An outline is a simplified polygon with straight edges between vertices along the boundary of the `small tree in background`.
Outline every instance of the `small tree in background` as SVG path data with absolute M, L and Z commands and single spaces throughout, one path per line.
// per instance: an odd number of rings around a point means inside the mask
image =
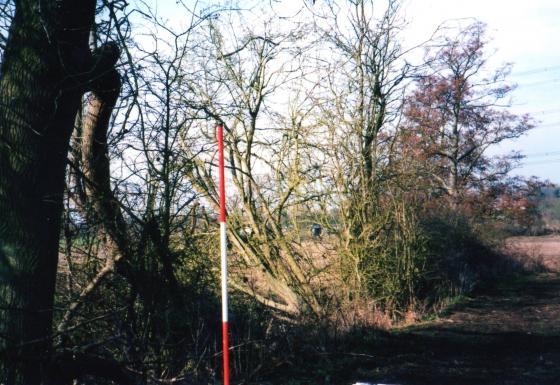
M 455 38 L 445 38 L 443 47 L 434 52 L 430 51 L 427 56 L 428 70 L 416 82 L 417 89 L 408 97 L 405 112 L 407 129 L 402 138 L 403 147 L 411 147 L 412 155 L 424 163 L 422 168 L 425 176 L 430 180 L 433 191 L 445 196 L 452 207 L 457 207 L 469 192 L 480 190 L 504 177 L 512 168 L 519 156 L 516 152 L 504 157 L 489 156 L 486 151 L 492 146 L 509 139 L 517 138 L 535 126 L 528 115 L 519 116 L 506 110 L 511 105 L 509 97 L 514 87 L 504 82 L 512 66 L 506 65 L 494 71 L 487 71 L 486 43 L 484 39 L 485 27 L 484 23 L 476 22 L 462 31 Z

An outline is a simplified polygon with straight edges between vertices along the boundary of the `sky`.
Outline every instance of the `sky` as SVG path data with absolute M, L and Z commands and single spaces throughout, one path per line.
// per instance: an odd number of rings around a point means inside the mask
M 511 111 L 517 113 L 530 113 L 539 122 L 537 127 L 521 138 L 505 143 L 492 151 L 496 153 L 503 153 L 517 149 L 527 156 L 522 166 L 512 173 L 524 176 L 536 176 L 560 184 L 560 0 L 405 0 L 404 7 L 409 24 L 410 33 L 415 36 L 429 35 L 434 28 L 445 20 L 473 18 L 487 23 L 487 35 L 491 40 L 489 46 L 491 51 L 495 51 L 489 64 L 496 65 L 509 62 L 514 64 L 509 80 L 518 86 L 513 95 Z
M 560 0 L 403 0 L 403 8 L 408 25 L 406 35 L 412 41 L 417 38 L 419 42 L 426 40 L 440 24 L 446 22 L 468 24 L 475 19 L 487 23 L 487 36 L 490 40 L 488 52 L 494 52 L 488 65 L 497 67 L 505 63 L 513 63 L 513 69 L 509 79 L 511 83 L 517 84 L 517 88 L 513 93 L 511 112 L 520 113 L 530 113 L 538 122 L 537 127 L 519 139 L 504 143 L 491 151 L 495 154 L 507 153 L 514 149 L 527 156 L 521 166 L 512 173 L 527 177 L 534 176 L 560 184 Z M 294 10 L 301 7 L 305 0 L 268 0 L 278 9 Z M 169 10 L 170 22 L 176 22 L 173 12 L 176 0 L 148 0 L 148 3 L 155 3 L 161 11 Z M 256 0 L 238 0 L 238 4 L 243 7 L 245 3 L 254 5 Z M 214 3 L 223 4 L 227 2 L 222 1 Z

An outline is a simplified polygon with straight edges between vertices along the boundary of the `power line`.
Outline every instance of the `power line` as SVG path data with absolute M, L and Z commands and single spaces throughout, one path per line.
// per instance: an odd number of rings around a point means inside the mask
M 550 109 L 546 110 L 530 111 L 523 112 L 520 112 L 520 114 L 539 115 L 543 115 L 556 114 L 560 113 L 560 109 Z
M 532 69 L 522 71 L 518 72 L 512 71 L 511 76 L 514 77 L 525 76 L 548 72 L 552 72 L 558 70 L 560 70 L 560 66 L 551 66 L 547 67 L 543 67 Z
M 551 151 L 539 153 L 521 154 L 525 157 L 532 158 L 546 157 L 551 156 L 556 156 L 560 155 L 560 150 L 555 150 Z
M 534 129 L 548 128 L 550 127 L 554 128 L 555 127 L 560 127 L 560 121 L 554 121 L 556 122 L 552 122 L 541 124 L 536 125 Z
M 520 162 L 521 165 L 526 166 L 543 164 L 558 163 L 560 162 L 560 158 L 555 158 L 557 159 L 543 160 L 534 161 L 526 162 Z
M 542 80 L 529 83 L 522 83 L 518 84 L 519 89 L 520 88 L 537 86 L 542 85 L 547 85 L 556 83 L 560 81 L 560 78 L 552 78 L 554 79 Z

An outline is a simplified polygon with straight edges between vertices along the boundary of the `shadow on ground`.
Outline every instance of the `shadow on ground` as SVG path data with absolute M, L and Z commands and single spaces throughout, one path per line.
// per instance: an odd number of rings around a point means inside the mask
M 560 385 L 560 275 L 548 273 L 511 279 L 485 291 L 458 305 L 446 316 L 434 321 L 378 335 L 368 344 L 367 359 L 355 360 L 346 360 L 347 366 L 340 372 L 345 374 L 335 379 L 333 383 L 348 384 L 358 381 L 374 383 L 396 383 L 404 385 L 504 384 Z

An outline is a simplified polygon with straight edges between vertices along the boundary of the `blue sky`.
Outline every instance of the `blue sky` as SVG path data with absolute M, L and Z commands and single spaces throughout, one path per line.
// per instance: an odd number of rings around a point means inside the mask
M 527 155 L 523 165 L 513 173 L 525 176 L 537 176 L 560 184 L 560 0 L 403 0 L 405 16 L 409 23 L 406 34 L 421 41 L 430 36 L 436 27 L 446 20 L 464 19 L 465 25 L 469 23 L 469 19 L 477 19 L 487 24 L 488 36 L 491 40 L 488 50 L 495 51 L 489 64 L 495 66 L 508 62 L 513 63 L 514 67 L 509 79 L 518 86 L 513 95 L 512 111 L 518 113 L 531 113 L 539 122 L 538 126 L 523 137 L 503 144 L 492 151 L 497 154 L 517 150 Z M 181 23 L 180 16 L 175 16 L 176 0 L 150 0 L 174 23 Z M 272 1 L 278 9 L 292 10 L 302 7 L 305 0 L 285 0 L 280 2 Z M 250 6 L 259 3 L 254 0 L 241 0 L 236 2 L 241 6 Z M 232 3 L 224 1 L 219 2 L 208 1 L 204 3 Z

